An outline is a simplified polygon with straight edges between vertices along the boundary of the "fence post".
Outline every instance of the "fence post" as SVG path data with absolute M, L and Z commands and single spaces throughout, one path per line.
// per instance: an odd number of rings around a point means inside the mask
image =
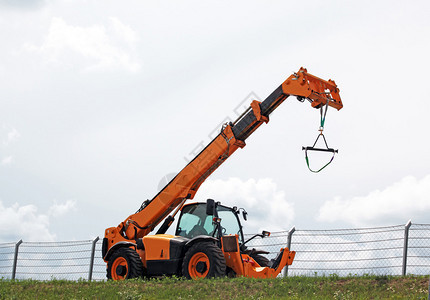
M 22 245 L 22 239 L 18 241 L 15 246 L 14 259 L 13 263 L 12 276 L 12 280 L 14 280 L 16 276 L 17 261 L 18 257 L 18 250 L 21 243 Z
M 288 233 L 287 242 L 287 246 L 290 251 L 291 251 L 291 243 L 292 235 L 295 231 L 296 230 L 294 226 L 293 226 Z M 286 265 L 284 269 L 284 273 L 283 276 L 286 277 L 288 276 L 288 265 Z
M 405 224 L 404 238 L 403 257 L 402 272 L 402 276 L 404 276 L 406 275 L 407 259 L 408 241 L 409 233 L 409 229 L 411 226 L 412 224 L 410 219 L 406 225 Z
M 92 247 L 91 252 L 90 263 L 89 270 L 88 281 L 91 281 L 92 279 L 93 269 L 95 253 L 96 243 L 97 243 L 99 239 L 98 235 L 92 242 Z

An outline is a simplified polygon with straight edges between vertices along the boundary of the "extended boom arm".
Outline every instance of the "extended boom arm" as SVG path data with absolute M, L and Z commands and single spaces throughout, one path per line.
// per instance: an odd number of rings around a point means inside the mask
M 305 68 L 301 68 L 298 72 L 293 74 L 286 80 L 261 103 L 255 100 L 251 104 L 249 108 L 234 122 L 223 126 L 219 135 L 215 138 L 164 187 L 152 200 L 145 201 L 139 210 L 117 226 L 106 229 L 105 235 L 109 242 L 108 248 L 119 242 L 125 242 L 143 237 L 149 233 L 176 208 L 181 207 L 186 199 L 192 199 L 200 186 L 209 175 L 213 172 L 232 154 L 239 148 L 244 148 L 246 139 L 262 124 L 269 122 L 269 115 L 288 97 L 292 95 L 297 97 L 300 101 L 309 100 L 313 108 L 319 108 L 326 104 L 339 110 L 343 107 L 340 97 L 339 90 L 333 80 L 326 81 L 308 73 Z M 169 216 L 168 223 L 174 220 Z

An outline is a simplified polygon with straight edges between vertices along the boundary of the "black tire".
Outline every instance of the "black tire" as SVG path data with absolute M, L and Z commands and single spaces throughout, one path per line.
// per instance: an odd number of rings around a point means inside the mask
M 185 255 L 182 266 L 182 275 L 189 279 L 221 277 L 226 275 L 226 264 L 224 256 L 222 250 L 213 243 L 211 242 L 197 242 L 188 249 Z
M 144 272 L 143 265 L 139 256 L 137 252 L 130 248 L 123 247 L 115 251 L 110 258 L 107 267 L 107 278 L 111 280 L 121 280 L 135 278 L 139 278 L 143 276 Z
M 258 254 L 252 254 L 250 255 L 261 267 L 265 267 L 270 266 L 270 261 L 265 256 Z

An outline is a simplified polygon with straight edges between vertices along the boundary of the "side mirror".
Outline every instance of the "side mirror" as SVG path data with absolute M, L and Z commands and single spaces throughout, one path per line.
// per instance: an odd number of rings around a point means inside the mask
M 247 213 L 244 209 L 242 212 L 242 216 L 245 221 L 247 221 Z
M 264 238 L 265 237 L 269 237 L 271 233 L 267 231 L 262 231 L 262 237 Z
M 206 214 L 209 215 L 214 215 L 215 203 L 216 202 L 212 199 L 207 199 L 206 208 Z

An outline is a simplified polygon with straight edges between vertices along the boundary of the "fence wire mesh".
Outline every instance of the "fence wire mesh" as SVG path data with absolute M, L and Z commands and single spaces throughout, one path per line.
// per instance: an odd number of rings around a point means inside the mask
M 89 266 L 90 264 L 92 240 L 86 241 L 58 242 L 23 242 L 19 247 L 16 271 L 16 279 L 30 279 L 43 280 L 58 279 L 75 280 L 88 277 Z
M 96 247 L 94 263 L 93 279 L 96 280 L 102 280 L 106 279 L 106 264 L 103 260 L 102 255 L 102 242 L 101 240 L 97 242 Z
M 0 244 L 0 278 L 3 277 L 10 277 L 12 273 L 13 262 L 14 260 L 15 247 L 15 243 L 4 243 Z
M 404 225 L 386 227 L 351 229 L 321 230 L 296 230 L 291 236 L 291 250 L 297 251 L 293 264 L 288 267 L 288 275 L 297 275 L 314 276 L 336 274 L 340 276 L 369 274 L 378 275 L 402 275 L 402 271 L 404 255 L 405 229 Z M 410 274 L 430 274 L 430 225 L 413 224 L 410 229 L 408 241 L 406 272 Z M 269 258 L 273 259 L 280 249 L 287 246 L 288 238 L 288 231 L 274 233 L 268 238 L 252 241 L 249 246 L 270 251 Z
M 394 226 L 390 227 L 346 230 L 308 231 L 298 230 L 293 236 L 292 244 L 297 253 L 294 265 L 289 268 L 290 275 L 329 274 L 337 274 L 341 276 L 352 274 L 401 274 L 403 253 L 404 231 L 404 226 Z
M 430 274 L 430 224 L 413 224 L 409 231 L 408 243 L 407 266 L 407 273 L 416 274 Z
M 405 225 L 371 228 L 324 230 L 296 230 L 291 233 L 291 250 L 297 251 L 293 264 L 288 267 L 288 276 L 301 275 L 308 276 L 336 274 L 340 276 L 369 274 L 396 275 L 402 275 L 404 261 L 407 274 L 425 275 L 430 274 L 430 224 L 412 224 L 407 235 L 405 235 Z M 102 241 L 97 239 L 93 240 L 62 242 L 31 242 L 13 243 L 0 243 L 0 278 L 12 278 L 15 253 L 17 254 L 16 279 L 33 279 L 40 280 L 61 279 L 74 280 L 83 279 L 102 280 L 106 279 L 106 265 L 101 256 Z M 269 251 L 268 258 L 273 259 L 288 243 L 288 231 L 273 232 L 270 237 L 253 239 L 247 247 Z M 405 261 L 405 236 L 409 236 L 407 242 L 407 256 Z M 93 268 L 90 270 L 92 255 L 94 255 Z M 91 252 L 93 243 L 95 243 L 95 253 Z M 245 235 L 245 239 L 250 238 L 250 234 Z

